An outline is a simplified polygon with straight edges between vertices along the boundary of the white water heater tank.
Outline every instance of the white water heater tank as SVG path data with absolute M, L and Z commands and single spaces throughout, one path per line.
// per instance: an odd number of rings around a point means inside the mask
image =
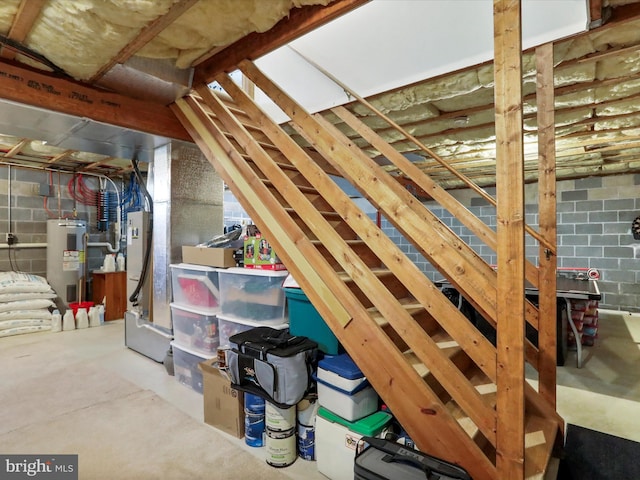
M 86 222 L 81 220 L 49 219 L 47 223 L 47 280 L 65 306 L 72 302 L 77 302 L 81 300 L 80 296 L 83 295 L 84 283 L 84 266 L 85 262 L 84 237 L 86 230 Z

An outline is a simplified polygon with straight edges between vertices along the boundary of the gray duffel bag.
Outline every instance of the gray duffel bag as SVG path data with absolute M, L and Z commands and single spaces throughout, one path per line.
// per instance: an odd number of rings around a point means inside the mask
M 306 337 L 291 335 L 288 330 L 278 330 L 268 327 L 258 327 L 230 336 L 231 349 L 226 352 L 227 366 L 233 388 L 258 395 L 270 402 L 282 408 L 296 405 L 304 396 L 312 384 L 312 372 L 317 359 L 317 344 Z

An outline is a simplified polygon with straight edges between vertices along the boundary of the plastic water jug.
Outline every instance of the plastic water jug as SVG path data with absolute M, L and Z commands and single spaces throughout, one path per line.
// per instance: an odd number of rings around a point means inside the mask
M 87 310 L 84 308 L 79 308 L 76 314 L 76 328 L 80 329 L 89 327 Z
M 116 270 L 119 271 L 124 271 L 125 269 L 125 258 L 122 253 L 118 253 L 117 257 L 116 258 Z
M 106 272 L 112 272 L 116 271 L 116 265 L 114 255 L 110 254 L 107 254 L 104 259 L 103 266 L 103 271 Z
M 89 326 L 92 327 L 96 327 L 101 325 L 100 318 L 100 314 L 98 308 L 95 306 L 91 306 L 88 313 L 89 319 Z
M 75 329 L 75 321 L 73 311 L 69 308 L 68 308 L 65 313 L 63 317 L 63 329 L 64 331 L 73 330 Z
M 54 332 L 58 332 L 62 331 L 62 316 L 59 311 L 58 309 L 54 310 L 52 314 L 52 318 L 51 331 Z

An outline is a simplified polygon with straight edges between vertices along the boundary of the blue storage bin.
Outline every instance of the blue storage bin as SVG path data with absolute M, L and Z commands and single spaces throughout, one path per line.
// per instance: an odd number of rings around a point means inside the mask
M 290 330 L 291 335 L 304 336 L 316 342 L 320 351 L 330 355 L 336 355 L 344 351 L 340 345 L 338 340 L 302 290 L 298 288 L 284 288 L 288 303 Z

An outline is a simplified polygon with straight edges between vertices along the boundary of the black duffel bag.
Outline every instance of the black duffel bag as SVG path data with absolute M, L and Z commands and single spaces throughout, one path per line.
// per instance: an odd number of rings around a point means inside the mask
M 372 437 L 362 437 L 359 441 L 369 444 L 366 448 L 356 455 L 354 462 L 354 480 L 394 480 L 398 479 L 407 480 L 472 480 L 471 476 L 460 466 L 440 459 L 391 441 Z
M 268 327 L 258 327 L 230 336 L 231 349 L 226 352 L 227 365 L 233 388 L 261 396 L 266 400 L 282 408 L 295 405 L 301 400 L 312 384 L 312 373 L 317 361 L 317 343 L 305 337 L 291 335 L 288 330 L 279 330 Z

